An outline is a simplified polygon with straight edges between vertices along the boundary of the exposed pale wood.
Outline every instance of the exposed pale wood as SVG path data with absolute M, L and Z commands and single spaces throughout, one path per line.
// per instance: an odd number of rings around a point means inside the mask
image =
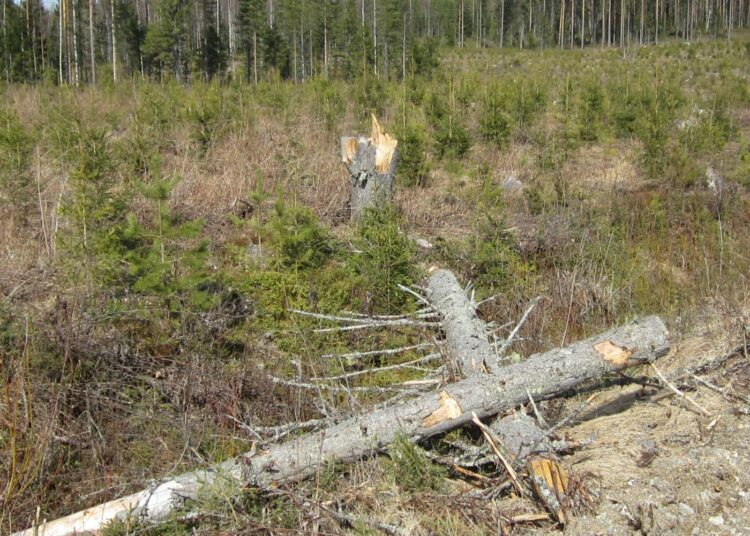
M 67 536 L 87 530 L 95 531 L 111 520 L 129 515 L 149 521 L 159 521 L 181 506 L 184 500 L 195 497 L 201 487 L 211 483 L 220 475 L 237 479 L 240 483 L 265 487 L 298 480 L 314 475 L 326 461 L 351 462 L 381 451 L 391 443 L 399 432 L 406 434 L 412 441 L 418 441 L 450 430 L 470 422 L 474 413 L 480 418 L 490 417 L 526 402 L 530 393 L 536 400 L 549 397 L 605 375 L 628 367 L 652 362 L 669 349 L 668 332 L 659 317 L 648 317 L 565 347 L 532 356 L 523 362 L 505 367 L 493 375 L 479 374 L 447 386 L 439 393 L 431 393 L 345 420 L 327 429 L 312 433 L 272 447 L 267 451 L 240 456 L 216 466 L 197 470 L 167 481 L 153 488 L 48 523 L 39 533 L 48 536 Z M 633 353 L 620 365 L 605 360 L 593 347 L 605 340 Z M 424 419 L 443 407 L 447 396 L 461 409 L 460 415 L 423 426 Z M 29 529 L 17 535 L 32 536 L 35 530 Z
M 393 185 L 395 172 L 398 159 L 398 144 L 397 140 L 385 132 L 373 114 L 371 136 L 367 138 L 363 136 L 357 137 L 341 137 L 341 161 L 346 165 L 350 175 L 350 188 L 351 216 L 352 220 L 358 219 L 365 209 L 380 207 L 390 202 L 393 194 Z

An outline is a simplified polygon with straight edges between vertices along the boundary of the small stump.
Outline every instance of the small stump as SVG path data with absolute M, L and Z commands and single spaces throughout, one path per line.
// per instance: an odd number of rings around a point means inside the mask
M 341 158 L 350 173 L 351 220 L 356 221 L 366 209 L 381 207 L 389 203 L 393 195 L 393 185 L 398 156 L 397 140 L 385 132 L 373 114 L 372 119 L 372 133 L 369 138 L 363 137 L 341 137 Z

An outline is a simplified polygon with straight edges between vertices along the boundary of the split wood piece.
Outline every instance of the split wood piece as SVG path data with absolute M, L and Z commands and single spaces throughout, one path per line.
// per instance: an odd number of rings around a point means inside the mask
M 195 498 L 199 489 L 219 478 L 233 477 L 243 485 L 267 487 L 300 480 L 313 475 L 327 462 L 352 462 L 382 451 L 402 432 L 415 442 L 449 431 L 470 422 L 474 413 L 480 418 L 487 418 L 525 403 L 529 392 L 536 399 L 551 397 L 587 382 L 628 367 L 651 362 L 669 350 L 668 332 L 662 320 L 654 316 L 642 319 L 566 347 L 531 356 L 526 361 L 505 367 L 496 375 L 479 374 L 446 386 L 441 393 L 431 393 L 345 420 L 327 429 L 307 434 L 252 455 L 243 455 L 213 467 L 196 470 L 134 494 L 48 523 L 43 527 L 19 532 L 18 536 L 31 536 L 36 533 L 52 536 L 67 536 L 82 532 L 99 530 L 109 521 L 129 516 L 149 522 L 159 522 L 182 505 L 185 499 Z M 596 346 L 607 340 L 629 354 L 626 360 L 597 350 Z
M 393 195 L 394 177 L 398 159 L 398 143 L 396 139 L 384 132 L 376 117 L 372 114 L 372 132 L 370 138 L 362 137 L 341 137 L 341 161 L 346 165 L 350 175 L 351 220 L 357 220 L 366 208 L 377 208 L 390 203 Z
M 477 305 L 470 300 L 452 272 L 444 269 L 438 269 L 431 274 L 427 283 L 427 295 L 431 304 L 443 317 L 443 327 L 449 358 L 455 361 L 461 371 L 467 376 L 483 372 L 487 366 L 492 370 L 498 359 L 493 347 L 489 340 L 487 326 L 476 314 Z
M 556 518 L 560 524 L 565 525 L 567 521 L 563 500 L 567 492 L 568 480 L 567 474 L 564 470 L 556 461 L 538 457 L 530 459 L 527 465 L 533 489 L 539 498 Z

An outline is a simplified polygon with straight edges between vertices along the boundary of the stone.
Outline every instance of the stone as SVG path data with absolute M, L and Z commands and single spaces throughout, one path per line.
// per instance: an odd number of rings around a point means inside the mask
M 503 181 L 502 187 L 504 191 L 511 192 L 519 192 L 523 190 L 523 184 L 516 176 L 512 175 L 507 175 Z
M 690 517 L 695 515 L 695 510 L 691 507 L 688 505 L 684 503 L 679 503 L 678 507 L 678 511 L 681 517 Z

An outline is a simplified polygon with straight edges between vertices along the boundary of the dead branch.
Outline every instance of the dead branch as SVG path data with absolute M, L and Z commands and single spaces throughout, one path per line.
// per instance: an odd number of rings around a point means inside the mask
M 665 378 L 665 377 L 657 367 L 651 362 L 651 366 L 663 384 L 670 390 L 679 397 L 688 402 L 694 407 L 704 416 L 710 417 L 712 415 L 690 397 L 681 391 L 675 386 Z
M 337 381 L 354 378 L 363 375 L 372 374 L 392 370 L 415 367 L 416 365 L 428 363 L 442 357 L 442 355 L 438 353 L 434 353 L 408 362 L 380 367 L 361 370 L 347 373 L 336 376 L 320 377 L 311 378 L 316 381 Z
M 432 347 L 433 345 L 429 343 L 423 343 L 414 345 L 397 348 L 377 350 L 339 354 L 326 354 L 319 356 L 323 359 L 338 359 L 349 362 L 351 361 L 364 359 L 370 357 L 385 355 L 394 355 L 396 354 L 427 349 Z
M 497 352 L 498 355 L 501 359 L 510 346 L 521 328 L 525 323 L 533 310 L 542 298 L 542 296 L 538 296 L 533 299 L 521 318 L 515 327 L 505 340 L 501 347 Z

